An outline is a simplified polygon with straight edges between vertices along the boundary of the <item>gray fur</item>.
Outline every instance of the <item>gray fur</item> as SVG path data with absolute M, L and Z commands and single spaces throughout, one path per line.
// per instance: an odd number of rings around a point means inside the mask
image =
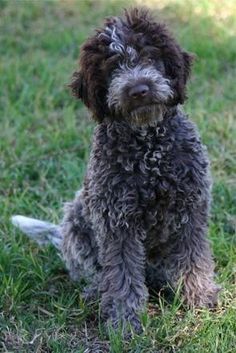
M 134 62 L 136 58 L 137 59 L 138 55 L 135 49 L 130 46 L 125 44 L 125 42 L 122 37 L 122 25 L 119 21 L 119 19 L 117 19 L 117 21 L 116 26 L 110 26 L 112 27 L 107 26 L 103 32 L 99 34 L 100 37 L 104 37 L 112 40 L 109 46 L 111 52 L 116 53 L 123 57 L 126 57 L 126 61 L 128 59 L 130 63 Z M 119 26 L 121 27 L 119 32 Z
M 138 65 L 130 67 L 128 64 L 123 64 L 114 72 L 113 77 L 108 90 L 107 101 L 109 108 L 115 110 L 118 115 L 120 113 L 135 124 L 139 123 L 140 114 L 141 115 L 145 114 L 149 122 L 157 119 L 162 120 L 163 119 L 164 105 L 172 96 L 172 92 L 169 84 L 169 80 L 166 78 L 152 66 L 146 66 Z M 153 97 L 153 104 L 148 107 L 140 107 L 130 112 L 127 111 L 126 102 L 127 98 L 123 93 L 125 88 L 134 85 L 137 81 L 147 80 L 152 87 Z
M 83 269 L 85 274 L 91 268 L 96 280 L 100 278 L 99 289 L 102 299 L 102 312 L 116 327 L 120 320 L 131 321 L 134 327 L 139 331 L 140 325 L 136 314 L 143 309 L 148 296 L 145 281 L 149 287 L 159 290 L 166 285 L 176 289 L 181 281 L 183 285 L 183 298 L 189 306 L 211 306 L 215 304 L 218 288 L 214 282 L 214 266 L 206 236 L 210 201 L 211 179 L 209 172 L 209 164 L 205 148 L 202 145 L 195 127 L 179 109 L 172 109 L 161 124 L 157 122 L 155 126 L 149 126 L 134 128 L 126 122 L 105 121 L 96 128 L 88 169 L 83 192 L 67 208 L 64 222 L 64 257 L 73 278 Z
M 13 224 L 20 229 L 23 233 L 27 234 L 30 238 L 34 240 L 41 246 L 47 245 L 51 243 L 59 250 L 61 250 L 62 240 L 62 235 L 60 227 L 51 223 L 19 215 L 14 215 L 16 216 L 12 216 L 11 220 Z
M 100 99 L 99 112 L 104 111 L 95 130 L 92 148 L 83 188 L 76 196 L 74 200 L 66 205 L 64 218 L 60 227 L 63 238 L 61 248 L 63 257 L 71 277 L 76 280 L 86 277 L 90 283 L 85 295 L 89 297 L 99 294 L 101 298 L 101 307 L 104 318 L 116 328 L 121 322 L 124 328 L 130 323 L 136 332 L 142 331 L 138 315 L 145 307 L 148 296 L 147 287 L 159 291 L 166 287 L 177 289 L 181 282 L 183 299 L 188 306 L 213 306 L 216 302 L 219 289 L 214 282 L 214 264 L 207 239 L 207 226 L 211 197 L 211 179 L 206 149 L 202 144 L 195 126 L 180 109 L 177 103 L 185 100 L 185 84 L 190 72 L 191 55 L 184 53 L 167 33 L 164 27 L 150 23 L 146 19 L 147 14 L 141 11 L 137 20 L 138 12 L 134 10 L 131 15 L 127 14 L 129 24 L 135 22 L 129 32 L 128 25 L 122 30 L 122 21 L 116 18 L 84 48 L 81 61 L 81 72 L 76 74 L 71 86 L 75 95 L 84 100 L 90 110 L 94 102 Z M 150 61 L 137 51 L 143 51 L 143 47 L 138 46 L 136 37 L 136 50 L 131 45 L 133 32 L 139 29 L 140 23 L 143 33 L 142 37 L 150 44 L 151 37 L 154 47 L 159 39 L 164 42 L 158 47 L 161 54 Z M 121 57 L 111 75 L 102 82 L 101 69 L 108 54 L 106 50 L 114 52 L 114 57 Z M 148 91 L 140 93 L 138 97 L 131 96 L 129 89 L 138 85 L 146 85 Z M 103 46 L 109 46 L 103 48 L 99 74 L 97 78 L 97 52 Z M 92 43 L 97 46 L 95 52 L 91 52 Z M 90 57 L 94 54 L 94 62 Z M 103 93 L 107 101 L 103 101 Z M 158 31 L 163 35 L 157 36 Z

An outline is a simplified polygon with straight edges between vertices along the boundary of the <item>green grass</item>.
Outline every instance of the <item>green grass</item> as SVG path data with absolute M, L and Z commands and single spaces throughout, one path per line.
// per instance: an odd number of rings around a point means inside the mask
M 52 248 L 40 248 L 11 226 L 9 219 L 12 214 L 19 213 L 57 222 L 61 216 L 61 207 L 63 202 L 72 198 L 82 182 L 88 157 L 93 125 L 88 119 L 84 107 L 70 96 L 66 86 L 76 65 L 80 45 L 105 16 L 120 13 L 122 8 L 130 4 L 130 0 L 120 2 L 96 0 L 32 1 L 0 0 L 0 9 L 0 171 L 0 352 L 53 352 L 57 353 L 74 352 L 128 352 L 137 353 L 174 352 L 189 353 L 193 352 L 224 353 L 235 353 L 236 341 L 236 295 L 235 291 L 236 236 L 236 112 L 235 108 L 236 88 L 236 8 L 235 1 L 199 0 L 186 1 L 176 0 L 143 0 L 160 18 L 168 23 L 184 48 L 198 54 L 189 88 L 189 98 L 185 109 L 198 126 L 204 143 L 208 146 L 214 180 L 212 214 L 209 234 L 214 252 L 219 282 L 223 288 L 218 309 L 214 310 L 183 311 L 177 298 L 171 306 L 158 299 L 149 304 L 148 311 L 141 316 L 146 332 L 128 342 L 123 341 L 120 335 L 112 332 L 108 341 L 99 317 L 99 303 L 84 304 L 80 296 L 81 288 L 70 281 L 58 256 Z

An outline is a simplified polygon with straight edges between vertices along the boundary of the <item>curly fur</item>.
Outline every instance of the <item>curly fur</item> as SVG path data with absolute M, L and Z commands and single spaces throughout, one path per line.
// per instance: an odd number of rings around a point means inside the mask
M 186 85 L 193 56 L 181 49 L 163 24 L 155 23 L 146 10 L 134 9 L 125 13 L 125 18 L 111 18 L 106 21 L 104 29 L 99 29 L 96 35 L 89 39 L 82 48 L 80 60 L 80 71 L 74 74 L 71 86 L 73 94 L 84 101 L 99 123 L 95 131 L 90 159 L 82 192 L 70 205 L 66 212 L 64 226 L 64 256 L 73 277 L 79 273 L 78 268 L 92 269 L 97 282 L 99 276 L 99 290 L 101 297 L 103 315 L 116 326 L 119 321 L 130 322 L 136 330 L 141 329 L 137 314 L 143 307 L 148 297 L 146 285 L 156 290 L 168 285 L 175 289 L 182 282 L 184 299 L 189 306 L 213 306 L 216 302 L 218 288 L 214 282 L 214 265 L 206 236 L 210 202 L 211 182 L 207 153 L 199 138 L 196 128 L 177 105 L 186 99 Z M 142 84 L 147 84 L 152 92 L 151 100 L 156 104 L 154 111 L 140 103 L 130 112 L 129 88 L 138 83 L 140 79 Z M 134 123 L 133 114 L 137 118 Z
M 81 50 L 79 72 L 74 73 L 71 85 L 72 93 L 84 102 L 97 122 L 87 172 L 81 192 L 66 207 L 61 229 L 63 237 L 62 253 L 72 278 L 77 279 L 86 276 L 92 284 L 86 295 L 100 294 L 102 314 L 114 327 L 129 322 L 138 333 L 141 329 L 138 314 L 144 307 L 148 297 L 148 287 L 158 291 L 166 286 L 175 289 L 182 283 L 183 298 L 189 306 L 213 306 L 217 299 L 218 288 L 214 282 L 214 265 L 206 236 L 211 196 L 211 180 L 206 150 L 201 142 L 195 126 L 178 107 L 186 99 L 186 83 L 190 73 L 193 56 L 181 49 L 164 25 L 155 22 L 146 10 L 134 9 L 125 13 L 124 17 L 113 17 L 106 20 L 104 28 L 98 29 L 96 34 L 87 40 Z

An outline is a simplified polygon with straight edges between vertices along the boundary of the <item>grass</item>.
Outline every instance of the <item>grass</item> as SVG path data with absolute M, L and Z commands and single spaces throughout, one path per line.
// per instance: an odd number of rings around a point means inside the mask
M 58 353 L 73 352 L 152 353 L 182 352 L 231 353 L 235 351 L 236 337 L 236 322 L 235 318 L 236 300 L 235 286 L 236 240 L 236 132 L 235 89 L 236 65 L 236 6 L 233 0 L 223 2 L 202 0 L 183 1 L 179 0 L 143 0 L 160 18 L 168 23 L 184 48 L 198 54 L 189 88 L 189 98 L 185 109 L 197 124 L 204 142 L 208 146 L 214 180 L 212 211 L 209 234 L 214 252 L 219 282 L 223 288 L 218 309 L 214 311 L 203 310 L 183 311 L 177 298 L 170 306 L 158 299 L 151 303 L 142 317 L 145 332 L 128 342 L 123 341 L 120 335 L 111 331 L 109 339 L 105 336 L 103 326 L 100 321 L 98 303 L 85 304 L 80 297 L 80 286 L 72 283 L 65 272 L 63 264 L 53 248 L 40 248 L 11 226 L 9 219 L 12 214 L 19 213 L 58 222 L 61 215 L 61 206 L 64 201 L 71 199 L 82 182 L 88 157 L 93 125 L 87 118 L 86 110 L 70 96 L 66 86 L 76 65 L 80 45 L 105 16 L 120 13 L 131 1 L 74 0 L 54 1 L 32 1 L 0 0 L 0 112 L 1 127 L 0 132 L 0 237 L 0 352 L 52 352 Z

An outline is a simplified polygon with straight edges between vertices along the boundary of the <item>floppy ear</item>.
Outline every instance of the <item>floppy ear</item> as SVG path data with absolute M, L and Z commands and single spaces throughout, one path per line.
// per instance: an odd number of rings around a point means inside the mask
M 185 85 L 190 76 L 192 64 L 196 57 L 194 54 L 183 51 L 182 53 L 184 66 L 184 81 Z
M 70 84 L 68 85 L 71 89 L 72 93 L 73 96 L 84 101 L 86 100 L 86 89 L 83 76 L 81 72 L 74 72 L 72 76 L 72 80 Z

